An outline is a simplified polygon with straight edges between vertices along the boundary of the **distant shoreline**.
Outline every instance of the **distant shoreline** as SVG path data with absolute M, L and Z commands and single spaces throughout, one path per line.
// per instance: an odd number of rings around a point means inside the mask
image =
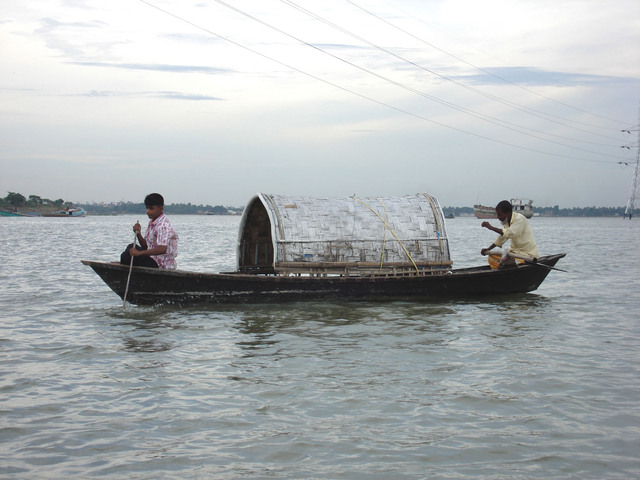
M 624 217 L 624 207 L 613 208 L 607 207 L 596 207 L 563 209 L 557 208 L 534 208 L 534 218 L 564 218 L 589 217 L 612 218 Z M 219 207 L 215 209 L 202 209 L 197 206 L 178 204 L 165 205 L 165 212 L 170 215 L 230 216 L 238 216 L 242 214 L 243 208 Z M 83 208 L 86 212 L 86 216 L 115 216 L 139 214 L 145 210 L 143 205 L 128 205 L 124 209 L 122 205 L 112 211 L 108 206 L 101 206 L 97 208 L 90 204 L 74 204 L 74 207 Z M 0 210 L 7 213 L 17 213 L 23 216 L 42 216 L 60 209 L 53 206 L 46 206 L 35 208 L 26 206 L 16 207 L 1 206 Z M 475 218 L 472 207 L 443 207 L 444 214 L 448 219 L 463 218 Z
M 0 199 L 0 210 L 10 213 L 15 212 L 28 215 L 44 215 L 55 211 L 73 207 L 85 209 L 87 215 L 110 215 L 139 214 L 145 212 L 145 205 L 141 202 L 81 203 L 73 203 L 59 199 L 54 201 L 31 194 L 28 198 L 19 193 L 9 192 L 8 196 Z M 561 208 L 557 206 L 533 207 L 534 216 L 543 217 L 624 217 L 625 207 L 583 207 Z M 171 215 L 241 215 L 245 207 L 201 205 L 194 205 L 190 203 L 165 204 L 165 212 Z M 474 216 L 473 207 L 442 207 L 444 215 L 450 218 Z

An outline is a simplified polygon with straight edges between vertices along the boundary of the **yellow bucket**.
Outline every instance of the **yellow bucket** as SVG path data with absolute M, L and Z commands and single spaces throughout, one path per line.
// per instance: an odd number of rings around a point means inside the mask
M 488 262 L 492 270 L 494 270 L 498 269 L 502 256 L 497 254 L 492 254 L 488 256 Z
M 489 255 L 488 256 L 488 262 L 492 270 L 494 270 L 498 269 L 502 260 L 502 255 L 500 254 L 491 254 Z M 524 260 L 520 259 L 514 259 L 511 257 L 509 257 L 510 262 L 512 262 L 511 264 L 515 263 L 515 264 L 519 265 L 524 263 Z

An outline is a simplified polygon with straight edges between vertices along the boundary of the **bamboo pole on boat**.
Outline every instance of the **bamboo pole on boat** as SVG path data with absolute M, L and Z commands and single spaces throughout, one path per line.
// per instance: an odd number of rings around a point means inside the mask
M 123 309 L 126 309 L 126 301 L 128 293 L 130 281 L 132 270 L 134 258 L 134 256 L 130 254 L 130 263 L 125 292 L 123 298 Z M 134 240 L 131 248 L 135 248 L 137 239 L 137 232 L 134 231 Z
M 532 265 L 543 267 L 549 269 L 565 272 L 567 271 L 556 267 L 552 267 L 538 262 L 538 258 L 522 254 L 515 253 L 510 251 L 491 250 L 486 252 L 485 255 L 499 255 L 503 257 L 508 256 L 517 259 L 521 259 L 526 263 Z

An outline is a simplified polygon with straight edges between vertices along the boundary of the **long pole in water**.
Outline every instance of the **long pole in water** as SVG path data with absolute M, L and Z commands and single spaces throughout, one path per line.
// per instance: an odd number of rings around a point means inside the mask
M 133 265 L 134 257 L 133 255 L 130 255 L 130 265 L 127 280 L 125 291 L 123 298 L 123 309 L 126 309 L 126 301 L 129 287 L 132 270 Z M 134 239 L 132 248 L 135 248 L 137 239 L 137 232 L 134 232 Z

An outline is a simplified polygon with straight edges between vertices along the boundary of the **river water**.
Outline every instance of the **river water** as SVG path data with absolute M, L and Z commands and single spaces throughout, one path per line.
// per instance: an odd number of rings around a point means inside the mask
M 142 216 L 77 218 L 0 218 L 0 394 L 0 479 L 397 479 L 524 478 L 621 479 L 640 478 L 640 218 L 536 218 L 531 221 L 542 253 L 568 252 L 557 266 L 569 272 L 552 271 L 538 292 L 492 299 L 375 303 L 320 302 L 276 305 L 175 307 L 127 307 L 80 259 L 115 260 L 132 237 L 131 225 Z M 172 216 L 180 237 L 179 269 L 221 271 L 234 269 L 238 217 Z M 495 238 L 475 217 L 446 220 L 455 267 L 484 263 L 478 252 Z

